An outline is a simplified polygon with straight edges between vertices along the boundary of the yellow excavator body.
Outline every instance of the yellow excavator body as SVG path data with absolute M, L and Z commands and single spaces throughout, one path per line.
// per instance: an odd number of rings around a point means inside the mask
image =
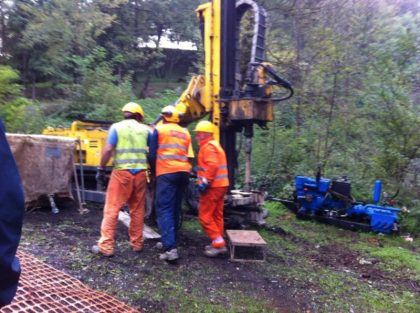
M 77 120 L 72 123 L 71 128 L 58 127 L 54 128 L 49 126 L 42 131 L 42 135 L 60 136 L 78 139 L 78 144 L 74 156 L 74 161 L 76 165 L 82 165 L 85 167 L 98 167 L 100 164 L 102 150 L 103 150 L 106 144 L 108 129 L 111 124 L 112 123 L 95 121 L 83 121 Z M 112 166 L 112 161 L 111 159 L 107 165 L 108 166 Z

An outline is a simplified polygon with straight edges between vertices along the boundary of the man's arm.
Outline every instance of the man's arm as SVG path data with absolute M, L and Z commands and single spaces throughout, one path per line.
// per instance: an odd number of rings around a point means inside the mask
M 101 168 L 105 168 L 107 163 L 108 163 L 112 156 L 115 146 L 109 143 L 108 142 L 105 146 L 105 147 L 102 154 L 100 165 Z
M 205 177 L 210 184 L 214 180 L 219 165 L 218 160 L 218 154 L 217 150 L 214 146 L 210 145 L 209 145 L 206 151 L 206 153 L 204 157 L 204 163 L 206 167 Z
M 108 133 L 107 144 L 106 143 L 104 150 L 103 148 L 100 164 L 100 168 L 104 169 L 111 158 L 118 141 L 118 137 L 117 132 L 114 126 L 111 126 Z

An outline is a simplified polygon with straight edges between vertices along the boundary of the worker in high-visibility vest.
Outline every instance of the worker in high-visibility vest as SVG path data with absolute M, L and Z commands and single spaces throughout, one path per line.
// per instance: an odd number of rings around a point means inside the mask
M 110 256 L 114 255 L 115 235 L 119 212 L 124 205 L 128 203 L 130 218 L 130 223 L 128 231 L 129 235 L 129 243 L 133 251 L 140 252 L 143 247 L 143 235 L 145 204 L 145 199 L 147 184 L 147 172 L 149 165 L 147 160 L 148 146 L 148 141 L 150 141 L 150 131 L 148 126 L 143 124 L 144 114 L 142 107 L 138 104 L 133 102 L 128 102 L 122 109 L 124 120 L 114 124 L 109 128 L 107 143 L 102 154 L 100 165 L 96 177 L 98 181 L 104 181 L 105 177 L 105 167 L 113 154 L 114 161 L 113 170 L 110 177 L 107 189 L 102 223 L 101 226 L 101 236 L 97 244 L 92 247 L 92 252 L 106 256 Z
M 229 184 L 227 162 L 225 153 L 219 142 L 214 139 L 215 125 L 208 121 L 200 121 L 194 130 L 196 139 L 199 144 L 200 148 L 198 156 L 198 168 L 197 172 L 198 182 L 198 188 L 201 193 L 198 210 L 200 223 L 204 231 L 211 240 L 211 244 L 205 247 L 204 254 L 209 257 L 214 257 L 222 253 L 227 253 L 226 243 L 223 238 L 224 230 L 223 210 L 224 208 L 224 197 L 228 189 Z
M 191 154 L 192 149 L 190 132 L 187 129 L 179 125 L 180 119 L 180 112 L 173 106 L 167 106 L 162 109 L 161 114 L 163 119 L 163 123 L 156 126 L 150 142 L 150 159 L 152 170 L 156 176 L 156 213 L 159 230 L 161 237 L 161 244 L 164 252 L 160 254 L 160 259 L 171 262 L 177 260 L 179 257 L 177 246 L 177 234 L 180 221 L 182 200 L 185 189 L 188 184 L 191 167 L 189 157 L 194 157 Z
M 7 141 L 3 124 L 0 119 L 0 208 L 0 308 L 10 303 L 14 297 L 16 293 L 21 270 L 20 264 L 16 254 L 21 235 L 22 224 L 25 207 L 23 189 L 18 169 L 12 153 Z

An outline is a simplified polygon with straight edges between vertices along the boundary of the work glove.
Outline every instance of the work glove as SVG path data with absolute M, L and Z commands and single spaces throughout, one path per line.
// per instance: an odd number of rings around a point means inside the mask
M 105 169 L 103 168 L 98 167 L 97 170 L 96 177 L 95 177 L 98 184 L 99 185 L 101 186 L 101 190 L 102 188 L 103 190 L 106 185 L 106 176 Z
M 202 178 L 200 177 L 198 181 L 198 189 L 200 193 L 202 193 L 207 189 L 209 184 L 208 183 L 207 179 L 206 178 Z
M 154 170 L 153 172 L 150 168 L 146 170 L 146 179 L 148 184 L 153 184 L 155 180 L 156 176 Z
M 198 171 L 199 167 L 198 166 L 194 166 L 192 169 L 191 174 L 193 176 L 197 176 Z

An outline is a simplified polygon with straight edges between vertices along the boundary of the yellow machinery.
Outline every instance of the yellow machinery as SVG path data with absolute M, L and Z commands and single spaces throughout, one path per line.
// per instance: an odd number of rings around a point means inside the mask
M 72 123 L 71 128 L 56 127 L 58 128 L 46 127 L 41 134 L 53 136 L 63 136 L 77 139 L 78 141 L 74 156 L 74 161 L 78 176 L 78 183 L 81 187 L 81 200 L 84 204 L 85 201 L 104 202 L 105 194 L 103 191 L 104 187 L 96 182 L 95 176 L 100 163 L 102 151 L 106 145 L 108 130 L 112 123 L 107 121 L 85 120 L 77 120 Z M 112 158 L 107 165 L 106 171 L 109 172 L 112 170 Z
M 293 90 L 290 84 L 275 73 L 271 65 L 264 62 L 265 48 L 266 12 L 262 7 L 252 0 L 214 0 L 199 6 L 196 10 L 200 25 L 204 48 L 204 75 L 193 76 L 188 86 L 175 105 L 182 114 L 181 123 L 186 125 L 209 114 L 209 118 L 217 127 L 218 132 L 216 135 L 227 155 L 230 189 L 225 207 L 225 216 L 233 215 L 237 223 L 248 222 L 263 223 L 264 211 L 263 207 L 264 191 L 251 189 L 251 159 L 253 132 L 254 123 L 266 130 L 267 123 L 273 120 L 273 102 L 289 99 L 293 94 Z M 236 142 L 238 136 L 243 136 L 245 140 L 245 177 L 243 190 L 235 190 L 235 184 L 236 175 L 238 164 L 238 148 Z M 246 47 L 241 47 L 243 23 L 252 28 L 252 43 Z M 275 85 L 285 92 L 277 98 L 273 98 L 273 89 Z
M 106 144 L 108 127 L 112 124 L 108 122 L 87 120 L 78 120 L 73 122 L 70 128 L 60 128 L 62 127 L 55 128 L 49 127 L 44 129 L 42 135 L 61 136 L 73 138 L 77 138 L 79 143 L 75 152 L 74 161 L 77 165 L 83 165 L 87 171 L 91 166 L 95 170 L 100 165 L 101 153 Z M 108 165 L 112 166 L 112 161 L 110 161 Z

